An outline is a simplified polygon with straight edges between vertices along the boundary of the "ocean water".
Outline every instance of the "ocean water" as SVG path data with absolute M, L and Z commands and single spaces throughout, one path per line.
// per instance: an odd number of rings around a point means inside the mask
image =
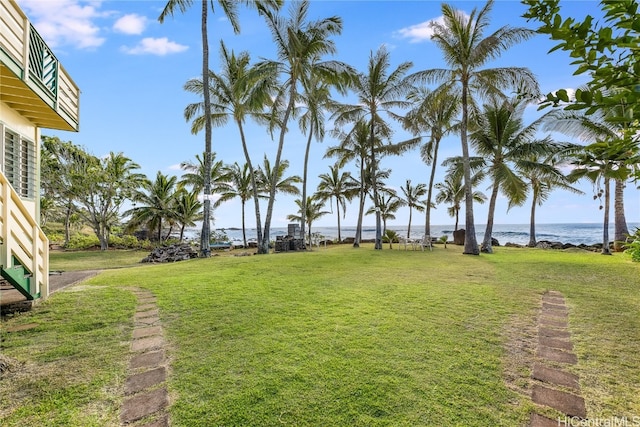
M 536 241 L 544 240 L 556 242 L 569 243 L 577 245 L 601 243 L 603 239 L 603 225 L 595 223 L 584 223 L 580 224 L 536 224 Z M 494 224 L 492 236 L 502 245 L 509 243 L 525 245 L 529 242 L 529 224 Z M 451 242 L 453 238 L 453 225 L 431 225 L 431 237 L 440 237 L 446 235 Z M 312 227 L 311 232 L 318 233 L 328 239 L 337 239 L 338 235 L 337 227 Z M 234 228 L 223 229 L 230 240 L 242 242 L 242 230 Z M 375 226 L 363 225 L 362 239 L 375 239 Z M 356 226 L 342 226 L 341 231 L 342 239 L 355 236 Z M 418 238 L 424 234 L 424 226 L 411 224 L 411 237 Z M 388 224 L 387 228 L 395 231 L 401 235 L 407 235 L 407 226 Z M 283 228 L 272 228 L 270 239 L 274 239 L 278 236 L 283 236 L 287 234 L 287 227 Z M 478 242 L 481 242 L 484 236 L 485 224 L 476 224 L 476 231 Z M 247 227 L 247 240 L 256 239 L 256 229 Z M 636 228 L 640 228 L 640 223 L 627 223 L 629 230 L 632 234 Z M 613 241 L 614 233 L 613 224 L 610 224 L 609 241 Z M 192 237 L 198 234 L 199 229 L 190 229 L 188 235 Z

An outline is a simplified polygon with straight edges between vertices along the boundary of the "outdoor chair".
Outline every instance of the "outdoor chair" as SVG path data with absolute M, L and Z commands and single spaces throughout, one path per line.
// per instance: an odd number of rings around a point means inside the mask
M 402 244 L 404 246 L 405 252 L 407 249 L 407 245 L 409 244 L 409 240 L 405 237 L 400 235 L 397 236 L 399 245 L 399 248 Z
M 423 251 L 425 247 L 428 247 L 431 252 L 433 250 L 433 246 L 431 236 L 429 235 L 423 235 L 423 236 L 420 242 L 420 246 Z

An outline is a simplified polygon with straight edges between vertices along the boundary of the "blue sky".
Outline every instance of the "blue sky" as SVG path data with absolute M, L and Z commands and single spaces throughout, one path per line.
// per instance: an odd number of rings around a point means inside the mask
M 199 77 L 201 68 L 200 3 L 196 0 L 189 11 L 159 23 L 157 18 L 166 2 L 153 0 L 135 1 L 17 0 L 21 7 L 81 90 L 80 129 L 78 133 L 44 130 L 42 134 L 72 141 L 98 157 L 112 152 L 122 152 L 141 166 L 141 172 L 153 179 L 157 173 L 180 175 L 179 162 L 193 160 L 204 148 L 204 135 L 192 135 L 183 115 L 185 105 L 199 101 L 195 96 L 184 91 L 183 86 L 188 79 Z M 343 34 L 335 38 L 338 53 L 335 59 L 346 62 L 359 70 L 365 69 L 370 53 L 385 45 L 391 53 L 392 68 L 408 60 L 414 64 L 410 72 L 444 67 L 439 50 L 429 39 L 427 23 L 441 16 L 440 1 L 314 1 L 310 8 L 311 19 L 337 15 L 343 19 Z M 555 43 L 540 35 L 514 47 L 488 66 L 524 66 L 530 68 L 539 80 L 543 94 L 561 88 L 576 88 L 587 80 L 582 76 L 574 76 L 569 55 L 562 52 L 547 53 Z M 256 12 L 240 9 L 241 34 L 234 35 L 230 25 L 217 10 L 209 19 L 211 70 L 219 70 L 218 49 L 222 38 L 229 49 L 249 51 L 253 60 L 276 58 L 269 30 Z M 580 196 L 557 190 L 537 212 L 537 223 L 563 223 L 602 222 L 602 217 L 590 183 L 578 185 L 586 194 Z M 393 169 L 388 185 L 399 190 L 408 178 L 415 184 L 428 182 L 429 169 L 421 160 L 417 150 L 399 157 L 383 159 L 381 167 Z M 232 124 L 222 128 L 214 128 L 213 149 L 224 163 L 244 162 L 237 130 Z M 504 25 L 534 27 L 537 23 L 527 23 L 521 16 L 527 8 L 518 1 L 496 1 L 491 14 L 491 32 Z M 253 164 L 261 163 L 265 154 L 273 161 L 277 144 L 262 127 L 250 126 L 247 134 Z M 329 137 L 312 146 L 308 188 L 313 192 L 319 181 L 317 176 L 328 171 L 334 159 L 322 159 L 326 148 L 338 142 Z M 306 138 L 293 128 L 285 142 L 283 157 L 290 161 L 289 173 L 301 175 Z M 495 213 L 495 224 L 523 224 L 529 221 L 530 204 L 507 211 L 506 199 L 500 198 Z M 240 201 L 236 200 L 225 204 L 215 211 L 215 227 L 240 227 Z M 272 227 L 284 227 L 289 221 L 285 218 L 297 209 L 292 197 L 277 195 Z M 594 1 L 562 1 L 564 14 L 579 18 L 587 14 L 599 15 L 598 3 Z M 625 194 L 627 222 L 640 222 L 640 192 L 630 183 Z M 460 154 L 459 136 L 451 136 L 442 141 L 439 159 Z M 443 205 L 432 212 L 432 225 L 454 224 Z M 451 1 L 452 5 L 468 13 L 475 7 L 481 8 L 485 2 Z M 356 225 L 357 207 L 355 200 L 347 209 L 343 225 Z M 485 224 L 487 215 L 486 205 L 475 204 L 474 208 L 476 224 Z M 402 208 L 388 226 L 408 224 L 409 209 Z M 336 226 L 336 215 L 327 215 L 313 225 Z M 524 122 L 529 123 L 541 114 L 535 107 L 527 109 Z M 412 225 L 424 225 L 424 215 L 414 212 Z M 399 141 L 409 136 L 398 127 L 394 140 Z M 250 206 L 247 215 L 249 228 L 256 225 Z M 374 216 L 368 216 L 363 223 L 375 224 Z M 441 180 L 445 170 L 440 168 L 436 182 Z M 480 190 L 488 192 L 488 182 L 481 185 Z

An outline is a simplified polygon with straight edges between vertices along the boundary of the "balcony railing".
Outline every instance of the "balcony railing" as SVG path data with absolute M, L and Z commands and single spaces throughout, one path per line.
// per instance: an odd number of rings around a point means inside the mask
M 61 65 L 49 47 L 31 24 L 14 0 L 2 0 L 0 4 L 0 87 L 0 99 L 40 127 L 75 131 L 79 130 L 79 89 Z

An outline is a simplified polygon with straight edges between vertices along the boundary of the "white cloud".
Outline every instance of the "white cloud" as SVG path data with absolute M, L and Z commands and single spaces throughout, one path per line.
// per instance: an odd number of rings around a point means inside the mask
M 162 56 L 169 54 L 178 53 L 187 50 L 188 46 L 178 44 L 178 43 L 170 41 L 166 37 L 160 38 L 152 38 L 148 37 L 142 39 L 135 47 L 128 47 L 124 46 L 120 49 L 127 54 L 138 55 L 148 54 Z
M 27 15 L 34 26 L 50 47 L 69 45 L 81 49 L 88 49 L 100 46 L 105 42 L 105 38 L 100 36 L 100 29 L 95 20 L 108 16 L 109 12 L 101 12 L 99 9 L 101 5 L 101 1 L 82 2 L 78 0 L 18 0 L 19 5 Z
M 418 43 L 424 41 L 429 41 L 433 35 L 433 24 L 437 23 L 444 26 L 444 17 L 440 15 L 440 17 L 407 27 L 401 29 L 394 32 L 394 36 L 398 38 L 408 38 L 410 43 Z M 460 12 L 465 19 L 469 19 L 469 15 L 463 12 Z
M 126 34 L 137 35 L 141 34 L 144 30 L 147 24 L 147 18 L 136 14 L 129 14 L 123 16 L 116 21 L 113 26 L 114 31 Z

